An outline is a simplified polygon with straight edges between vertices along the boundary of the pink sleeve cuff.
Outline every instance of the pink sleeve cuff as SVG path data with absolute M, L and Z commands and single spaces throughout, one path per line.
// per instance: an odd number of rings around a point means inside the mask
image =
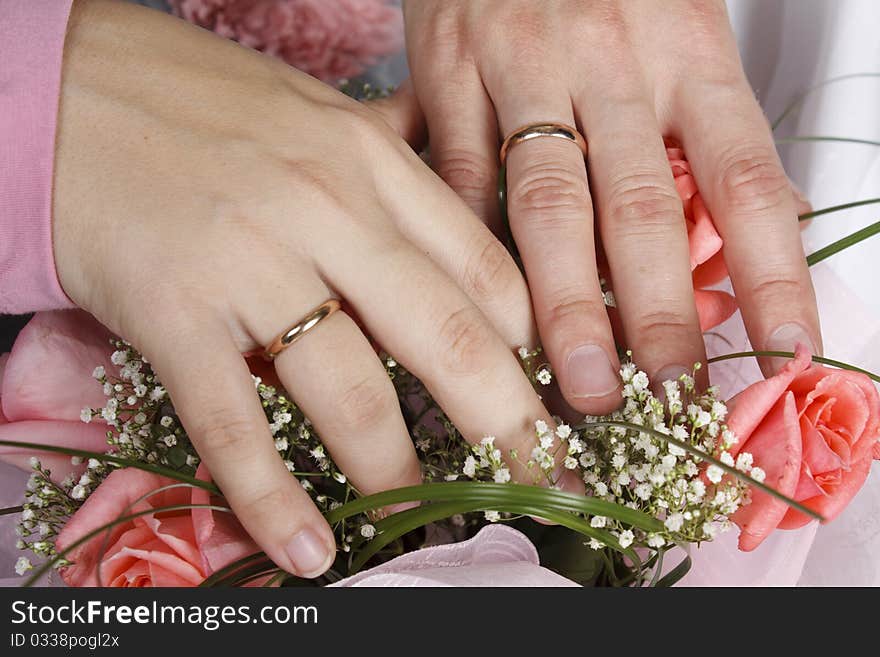
M 59 98 L 64 40 L 72 0 L 0 0 L 0 313 L 19 313 L 69 307 L 73 305 L 62 289 L 58 280 L 53 256 L 51 220 L 55 131 Z

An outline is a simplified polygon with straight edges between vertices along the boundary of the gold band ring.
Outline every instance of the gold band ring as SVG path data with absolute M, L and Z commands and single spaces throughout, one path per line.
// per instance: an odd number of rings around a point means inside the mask
M 263 356 L 268 361 L 274 360 L 280 353 L 325 319 L 340 309 L 340 302 L 335 299 L 330 299 L 317 307 L 295 324 L 279 335 L 265 350 Z
M 587 154 L 587 144 L 585 138 L 573 127 L 559 123 L 534 123 L 519 128 L 508 135 L 505 139 L 500 150 L 500 162 L 504 166 L 509 149 L 522 142 L 541 137 L 553 137 L 566 139 L 574 143 L 581 151 L 586 158 Z

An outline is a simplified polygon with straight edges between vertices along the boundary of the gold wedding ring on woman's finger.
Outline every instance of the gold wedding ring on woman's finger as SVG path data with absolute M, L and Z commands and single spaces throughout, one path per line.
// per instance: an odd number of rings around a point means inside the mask
M 298 340 L 322 321 L 341 308 L 340 303 L 337 299 L 330 299 L 314 309 L 295 324 L 280 334 L 270 345 L 265 348 L 263 356 L 268 361 L 274 360 L 282 351 Z
M 582 134 L 573 127 L 559 123 L 533 123 L 521 127 L 513 131 L 505 138 L 500 150 L 500 161 L 503 166 L 509 151 L 518 144 L 533 139 L 544 137 L 551 137 L 565 139 L 575 144 L 586 159 L 587 153 L 587 143 Z

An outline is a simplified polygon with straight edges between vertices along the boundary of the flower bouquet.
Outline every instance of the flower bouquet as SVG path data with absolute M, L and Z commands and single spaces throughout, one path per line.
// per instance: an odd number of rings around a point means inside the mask
M 321 585 L 334 583 L 427 546 L 473 538 L 487 525 L 508 524 L 523 532 L 536 545 L 543 565 L 578 584 L 594 586 L 674 585 L 691 567 L 687 550 L 738 526 L 740 550 L 754 550 L 776 529 L 795 529 L 813 520 L 830 521 L 841 512 L 865 482 L 873 459 L 880 458 L 880 377 L 855 366 L 811 355 L 804 347 L 788 352 L 738 352 L 715 357 L 712 361 L 753 357 L 790 358 L 777 375 L 746 387 L 730 400 L 721 399 L 717 388 L 698 389 L 693 374 L 653 385 L 622 346 L 623 406 L 606 417 L 584 417 L 573 423 L 536 421 L 528 451 L 502 453 L 491 435 L 470 445 L 414 376 L 394 362 L 392 344 L 383 358 L 422 465 L 424 484 L 363 496 L 335 465 L 311 423 L 281 386 L 270 365 L 254 358 L 248 360 L 278 455 L 322 511 L 336 534 L 338 557 L 329 572 L 314 581 L 302 580 L 278 569 L 244 532 L 190 441 L 157 374 L 133 346 L 108 333 L 84 312 L 38 313 L 20 335 L 11 354 L 0 358 L 0 454 L 32 469 L 24 505 L 2 511 L 20 514 L 18 546 L 43 560 L 37 565 L 23 555 L 16 567 L 30 585 L 54 567 L 71 586 Z M 703 331 L 710 330 L 736 311 L 735 297 L 714 287 L 726 277 L 721 241 L 680 148 L 669 142 L 667 151 L 687 220 L 694 283 Z M 518 357 L 539 395 L 553 385 L 553 375 L 539 348 L 521 347 Z M 807 257 L 811 265 L 880 230 L 876 223 Z M 559 489 L 562 477 L 582 480 L 585 492 L 579 495 Z M 512 464 L 532 479 L 524 484 L 511 482 Z M 854 205 L 849 204 L 802 214 L 804 220 Z M 614 315 L 614 290 L 605 289 L 606 303 Z

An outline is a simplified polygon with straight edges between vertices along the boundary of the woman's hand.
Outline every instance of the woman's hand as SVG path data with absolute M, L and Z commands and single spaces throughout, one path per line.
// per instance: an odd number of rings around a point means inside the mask
M 117 2 L 81 0 L 75 4 L 67 39 L 57 146 L 54 205 L 54 239 L 59 277 L 68 296 L 143 352 L 166 385 L 189 435 L 244 526 L 278 565 L 300 576 L 320 575 L 335 558 L 334 538 L 325 521 L 279 458 L 242 354 L 265 345 L 319 304 L 336 295 L 346 300 L 372 335 L 425 384 L 469 440 L 493 433 L 501 446 L 526 448 L 535 419 L 549 419 L 510 348 L 534 341 L 528 291 L 511 257 L 461 200 L 430 171 L 378 113 L 277 62 L 160 13 Z M 338 311 L 280 354 L 274 362 L 282 382 L 316 426 L 337 463 L 364 493 L 418 483 L 421 471 L 392 386 L 371 344 L 351 317 Z M 387 116 L 394 116 L 394 103 L 382 104 Z
M 580 127 L 589 144 L 589 180 L 580 150 L 560 139 L 535 139 L 515 145 L 507 160 L 507 197 L 511 229 L 525 266 L 540 335 L 568 403 L 584 413 L 606 412 L 618 403 L 617 356 L 597 273 L 598 236 L 594 236 L 594 212 L 626 335 L 637 362 L 656 381 L 674 377 L 706 358 L 694 301 L 685 222 L 664 149 L 663 137 L 673 137 L 682 144 L 724 242 L 724 254 L 751 342 L 757 349 L 792 350 L 799 340 L 820 354 L 821 338 L 813 291 L 800 240 L 794 200 L 766 122 L 745 77 L 722 0 L 560 0 L 552 3 L 523 0 L 418 0 L 404 4 L 410 65 L 415 90 L 427 119 L 434 168 L 497 234 L 501 229 L 496 205 L 500 139 L 526 124 L 556 122 Z

